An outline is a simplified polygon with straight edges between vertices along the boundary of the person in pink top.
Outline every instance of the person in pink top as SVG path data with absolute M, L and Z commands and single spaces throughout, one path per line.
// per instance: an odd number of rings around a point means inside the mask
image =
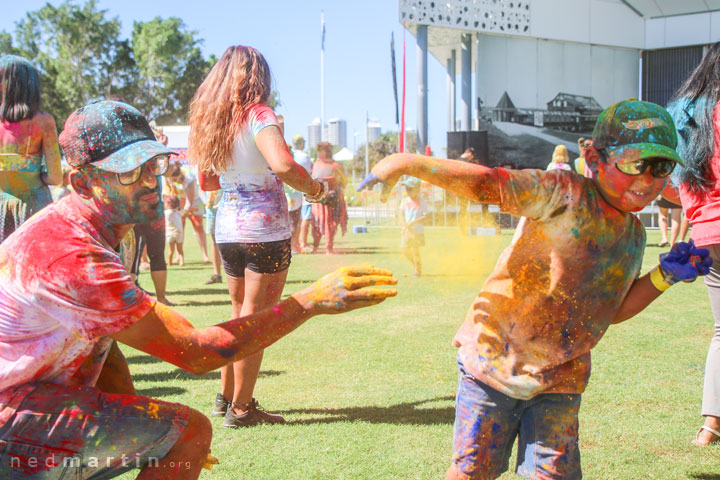
M 590 378 L 590 352 L 611 325 L 632 318 L 675 282 L 690 281 L 708 272 L 708 252 L 683 242 L 660 258 L 660 265 L 640 276 L 646 237 L 643 225 L 633 213 L 642 210 L 662 191 L 676 163 L 682 163 L 675 149 L 678 140 L 672 120 L 664 109 L 652 103 L 629 100 L 613 104 L 599 115 L 585 159 L 595 178 L 587 178 L 565 170 L 509 170 L 408 154 L 393 154 L 378 163 L 360 187 L 381 182 L 385 199 L 402 174 L 419 178 L 477 202 L 498 204 L 502 211 L 526 218 L 485 282 L 454 339 L 458 352 L 459 375 L 452 460 L 445 479 L 494 479 L 507 470 L 514 441 L 518 438 L 517 474 L 534 479 L 578 479 L 582 477 L 578 441 L 578 415 L 581 398 Z
M 343 268 L 270 308 L 199 330 L 175 310 L 156 301 L 132 282 L 115 249 L 136 223 L 151 223 L 163 217 L 159 176 L 165 174 L 172 152 L 156 141 L 145 118 L 134 108 L 121 102 L 102 101 L 87 105 L 69 116 L 59 140 L 72 171 L 70 175 L 73 192 L 32 217 L 0 246 L 0 478 L 4 480 L 64 478 L 110 479 L 132 469 L 140 469 L 138 480 L 197 479 L 203 466 L 214 459 L 208 456 L 213 427 L 203 414 L 183 405 L 136 395 L 125 359 L 112 341 L 118 341 L 200 376 L 263 349 L 319 313 L 336 313 L 378 303 L 396 291 L 362 287 L 395 284 L 389 272 L 371 267 Z
M 692 229 L 690 235 L 695 244 L 708 249 L 715 262 L 705 280 L 711 303 L 715 327 L 706 361 L 702 408 L 701 412 L 704 417 L 704 423 L 697 432 L 694 444 L 706 445 L 720 441 L 720 91 L 720 43 L 716 43 L 709 50 L 701 62 L 675 95 L 668 108 L 676 124 L 679 135 L 678 152 L 685 162 L 685 167 L 678 169 L 674 177 L 679 188 L 679 199 L 669 191 L 663 194 L 669 200 L 681 203 Z
M 24 58 L 12 55 L 0 56 L 0 243 L 6 238 L 31 216 L 53 201 L 48 185 L 62 185 L 62 173 L 55 121 L 51 115 L 41 111 L 40 85 L 37 71 L 31 63 Z

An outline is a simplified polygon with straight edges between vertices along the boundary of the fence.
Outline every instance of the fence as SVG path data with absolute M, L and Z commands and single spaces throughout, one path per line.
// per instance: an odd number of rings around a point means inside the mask
M 423 184 L 422 195 L 427 205 L 429 218 L 424 225 L 429 226 L 440 226 L 460 228 L 464 230 L 476 232 L 478 229 L 515 228 L 520 218 L 500 211 L 498 205 L 487 205 L 471 202 L 458 197 L 438 187 Z M 403 189 L 395 187 L 387 202 L 383 203 L 379 201 L 379 191 L 362 192 L 351 194 L 348 204 L 348 217 L 369 226 L 400 226 L 399 207 L 404 194 Z M 635 214 L 648 229 L 658 229 L 658 208 L 654 202 Z M 348 185 L 347 192 L 355 192 L 355 185 Z

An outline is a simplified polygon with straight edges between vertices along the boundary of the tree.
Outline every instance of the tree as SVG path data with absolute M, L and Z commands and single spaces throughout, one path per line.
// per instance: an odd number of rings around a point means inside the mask
M 188 31 L 182 20 L 176 17 L 165 19 L 157 17 L 151 21 L 134 23 L 131 43 L 133 56 L 138 74 L 134 96 L 134 104 L 150 118 L 156 119 L 160 123 L 178 123 L 185 120 L 190 102 L 198 86 L 202 81 L 212 65 L 211 61 L 204 60 L 200 48 L 201 40 L 196 38 L 197 32 Z
M 107 18 L 107 10 L 98 10 L 96 0 L 87 0 L 81 5 L 78 0 L 66 0 L 56 7 L 48 3 L 37 11 L 29 12 L 18 22 L 12 35 L 6 32 L 0 32 L 0 54 L 9 53 L 21 55 L 33 62 L 40 72 L 43 96 L 43 109 L 54 115 L 59 124 L 75 109 L 92 101 L 110 97 L 118 98 L 137 107 L 149 118 L 165 123 L 177 123 L 185 120 L 190 102 L 197 88 L 215 61 L 215 57 L 204 58 L 200 49 L 202 41 L 194 31 L 189 31 L 180 19 L 171 17 L 165 20 L 158 18 L 148 22 L 135 22 L 131 39 L 119 38 L 120 24 L 118 18 Z
M 386 156 L 398 152 L 398 138 L 399 134 L 395 132 L 386 132 L 376 140 L 370 144 L 369 155 L 369 167 L 371 168 Z M 363 172 L 364 174 L 365 166 L 365 153 L 366 145 L 362 145 L 358 150 L 353 158 L 352 165 L 353 170 Z M 406 152 L 415 152 L 417 147 L 417 134 L 409 131 L 406 135 Z
M 120 24 L 117 18 L 106 19 L 106 10 L 97 10 L 97 0 L 89 0 L 81 6 L 67 0 L 56 7 L 48 3 L 37 11 L 27 13 L 25 18 L 18 22 L 14 36 L 16 43 L 14 52 L 31 60 L 39 70 L 41 77 L 44 108 L 54 114 L 58 120 L 63 120 L 76 108 L 111 93 L 118 82 L 112 67 L 124 53 L 118 39 Z M 0 42 L 0 47 L 13 47 L 5 40 Z M 3 37 L 7 40 L 7 34 L 3 31 Z

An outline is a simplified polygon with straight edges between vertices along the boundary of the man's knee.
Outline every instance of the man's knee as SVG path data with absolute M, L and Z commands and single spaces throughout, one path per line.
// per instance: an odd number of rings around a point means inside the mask
M 209 447 L 212 439 L 212 425 L 208 417 L 196 410 L 191 408 L 187 427 L 184 432 L 179 441 L 192 443 L 200 447 Z

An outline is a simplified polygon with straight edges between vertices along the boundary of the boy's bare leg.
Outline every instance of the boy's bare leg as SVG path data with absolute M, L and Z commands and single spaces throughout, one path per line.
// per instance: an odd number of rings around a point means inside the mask
M 192 480 L 197 479 L 207 458 L 212 437 L 212 426 L 208 418 L 194 409 L 190 409 L 190 414 L 188 424 L 177 442 L 163 458 L 159 460 L 159 465 L 146 466 L 137 477 L 138 480 L 166 480 L 181 478 Z
M 419 247 L 412 247 L 412 249 L 413 263 L 415 272 L 414 272 L 416 276 L 420 276 L 422 273 L 421 264 L 421 260 L 419 251 Z
M 173 241 L 169 243 L 168 264 L 169 265 L 174 265 L 175 243 L 177 243 Z
M 180 266 L 184 266 L 184 257 L 183 244 L 180 242 L 177 243 L 177 248 L 179 260 L 179 264 Z

